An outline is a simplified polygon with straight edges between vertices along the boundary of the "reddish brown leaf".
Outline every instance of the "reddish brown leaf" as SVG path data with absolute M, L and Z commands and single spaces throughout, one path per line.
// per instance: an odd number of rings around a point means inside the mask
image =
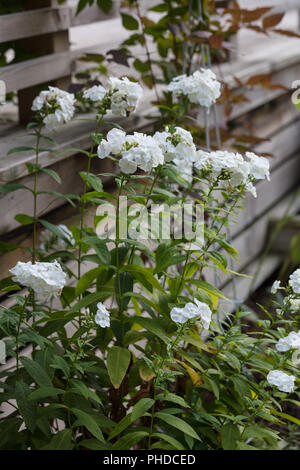
M 247 28 L 263 34 L 268 35 L 268 32 L 261 27 L 257 25 L 247 25 Z
M 271 75 L 269 74 L 259 74 L 249 78 L 246 83 L 247 86 L 254 86 L 263 82 L 266 83 L 270 83 L 271 81 Z
M 148 18 L 146 17 L 141 17 L 141 20 L 144 26 L 146 27 L 150 27 L 155 26 L 156 23 Z
M 285 13 L 277 13 L 279 14 L 274 14 L 267 16 L 264 18 L 263 19 L 263 27 L 266 28 L 272 28 L 278 25 L 284 17 Z
M 263 8 L 258 8 L 254 10 L 242 10 L 242 18 L 243 22 L 248 23 L 255 21 L 258 21 L 264 15 L 269 11 L 270 11 L 272 7 L 261 7 Z
M 300 34 L 297 33 L 289 30 L 277 29 L 273 29 L 272 32 L 290 37 L 293 37 L 300 38 Z
M 220 49 L 222 48 L 223 40 L 223 35 L 213 34 L 209 39 L 210 46 L 213 48 Z
M 243 85 L 242 81 L 237 77 L 235 76 L 233 77 L 236 82 L 239 86 L 243 86 Z

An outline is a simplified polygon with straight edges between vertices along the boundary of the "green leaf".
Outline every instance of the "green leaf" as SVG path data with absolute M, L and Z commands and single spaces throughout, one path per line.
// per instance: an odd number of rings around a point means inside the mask
M 175 438 L 168 435 L 164 433 L 154 433 L 151 435 L 155 438 L 161 439 L 164 440 L 171 445 L 174 449 L 179 450 L 186 450 L 185 446 L 184 446 L 177 440 Z
M 22 184 L 12 183 L 8 183 L 10 184 L 6 184 L 0 187 L 0 193 L 6 193 L 13 192 L 19 190 L 27 190 L 31 192 L 33 191 L 28 187 Z
M 83 172 L 79 172 L 79 174 L 84 181 L 90 186 L 97 191 L 100 192 L 103 190 L 103 185 L 101 179 L 97 176 L 91 173 Z
M 70 381 L 73 387 L 73 388 L 70 389 L 70 392 L 76 393 L 81 395 L 85 398 L 87 399 L 91 399 L 102 405 L 102 403 L 100 399 L 96 393 L 88 388 L 85 384 L 85 383 L 79 380 L 72 379 L 71 381 Z
M 240 433 L 237 425 L 235 425 L 231 423 L 228 423 L 223 426 L 222 427 L 220 432 L 221 438 L 222 446 L 224 450 L 235 450 L 237 445 L 237 441 L 238 441 L 240 437 Z
M 85 292 L 89 287 L 92 283 L 98 276 L 103 269 L 103 267 L 97 267 L 85 273 L 79 280 L 76 286 L 75 292 L 76 296 L 78 296 Z
M 166 395 L 162 393 L 157 396 L 157 400 L 166 401 L 167 401 L 178 404 L 184 408 L 189 408 L 190 406 L 186 403 L 184 399 L 178 395 L 173 394 L 168 392 Z
M 155 254 L 156 261 L 156 265 L 155 272 L 158 273 L 165 271 L 168 267 L 180 263 L 186 259 L 186 255 L 181 255 L 177 246 L 168 245 L 167 243 L 161 243 L 157 248 Z
M 162 292 L 165 292 L 158 280 L 154 277 L 152 268 L 146 268 L 141 266 L 135 265 L 128 265 L 126 266 L 121 267 L 121 271 L 131 272 L 130 273 L 134 276 L 136 273 L 138 281 L 140 278 L 139 274 L 155 288 Z
M 104 291 L 92 293 L 87 295 L 82 299 L 75 304 L 74 306 L 69 309 L 68 313 L 73 313 L 83 308 L 88 306 L 93 303 L 106 298 L 111 294 L 111 291 L 103 290 Z
M 217 240 L 219 244 L 236 262 L 240 262 L 240 258 L 237 250 L 224 240 L 221 240 L 219 239 Z
M 153 7 L 149 9 L 150 11 L 159 12 L 163 12 L 168 11 L 169 6 L 168 5 L 167 3 L 162 3 L 164 4 L 160 4 Z
M 65 391 L 61 389 L 52 387 L 41 387 L 34 391 L 28 396 L 28 400 L 36 400 L 51 397 L 55 397 L 59 394 L 61 394 L 65 393 Z
M 139 442 L 145 437 L 148 436 L 148 432 L 139 431 L 137 432 L 133 432 L 129 433 L 124 436 L 123 436 L 115 443 L 114 444 L 112 448 L 114 450 L 131 450 L 133 446 L 134 446 Z
M 273 414 L 274 414 L 290 421 L 300 426 L 300 420 L 297 418 L 286 413 L 275 411 L 277 410 L 273 410 Z
M 125 310 L 130 301 L 130 296 L 125 297 L 121 297 L 126 293 L 129 292 L 129 293 L 133 291 L 133 284 L 134 286 L 133 278 L 131 274 L 127 272 L 121 272 L 118 279 L 118 276 L 115 277 L 115 290 L 117 294 L 116 298 L 118 306 L 121 307 L 122 311 Z M 119 297 L 119 289 L 120 291 L 121 300 Z
M 2 292 L 14 290 L 20 290 L 20 288 L 16 283 L 15 285 L 15 281 L 12 280 L 12 277 L 8 277 L 0 280 L 0 291 Z
M 50 368 L 51 366 L 52 368 L 62 370 L 66 377 L 68 378 L 70 374 L 70 368 L 68 364 L 64 358 L 60 356 L 56 355 L 53 357 L 54 363 L 50 364 Z
M 145 414 L 153 405 L 155 401 L 153 399 L 147 398 L 143 398 L 134 406 L 132 412 L 128 415 L 125 416 L 115 427 L 109 436 L 109 440 L 113 439 L 115 437 L 122 432 L 130 425 L 136 421 L 136 420 L 145 415 Z
M 36 383 L 43 387 L 53 388 L 52 383 L 49 377 L 39 363 L 35 361 L 25 357 L 21 358 L 22 363 L 29 375 L 33 378 Z
M 123 380 L 131 360 L 131 354 L 127 349 L 116 346 L 113 347 L 108 350 L 107 361 L 107 368 L 110 379 L 112 384 L 117 390 L 120 386 Z
M 222 292 L 210 284 L 204 281 L 200 280 L 193 279 L 189 279 L 189 281 L 188 282 L 202 289 L 207 292 L 224 300 L 228 300 L 223 294 Z
M 49 168 L 40 168 L 41 171 L 47 174 L 58 183 L 61 184 L 62 181 L 61 180 L 60 176 L 53 170 Z
M 69 450 L 73 449 L 72 438 L 72 430 L 70 429 L 65 429 L 55 434 L 57 435 L 54 435 L 50 442 L 50 443 L 43 447 L 42 446 L 42 450 Z
M 83 242 L 92 247 L 95 251 L 99 259 L 99 265 L 100 263 L 106 266 L 110 265 L 111 261 L 111 255 L 106 245 L 107 241 L 99 238 L 95 235 L 88 235 L 83 238 Z
M 157 412 L 156 411 L 155 416 L 168 424 L 180 430 L 184 433 L 198 440 L 202 440 L 200 438 L 194 429 L 187 423 L 182 419 L 167 413 L 163 412 Z
M 0 253 L 7 253 L 15 250 L 19 248 L 20 248 L 20 246 L 12 244 L 5 242 L 0 241 Z
M 69 239 L 68 239 L 63 231 L 57 226 L 45 220 L 42 220 L 41 218 L 40 223 L 58 238 L 64 240 L 69 246 L 70 244 Z
M 150 407 L 152 407 L 155 401 L 153 399 L 149 398 L 141 398 L 138 403 L 134 406 L 131 414 L 132 418 L 132 422 L 136 421 L 136 420 L 142 416 L 148 411 Z
M 220 253 L 216 251 L 212 252 L 206 253 L 207 257 L 211 259 L 216 266 L 225 273 L 227 273 L 227 261 L 225 257 Z
M 91 5 L 93 4 L 93 0 L 79 0 L 77 7 L 76 14 L 77 16 L 87 5 Z
M 121 13 L 122 23 L 124 27 L 128 30 L 135 30 L 139 29 L 139 23 L 136 18 L 135 18 L 132 16 L 125 13 Z
M 92 435 L 102 442 L 105 442 L 102 432 L 99 427 L 97 423 L 92 416 L 85 412 L 81 410 L 72 407 L 71 411 L 75 414 L 78 419 L 79 420 L 74 423 L 74 426 L 78 426 L 78 424 L 80 424 L 84 426 L 90 431 Z
M 251 438 L 270 439 L 278 439 L 278 432 L 274 431 L 270 429 L 264 428 L 258 425 L 251 425 L 247 427 L 243 433 L 243 437 L 247 442 L 247 439 Z
M 139 59 L 136 59 L 133 64 L 136 70 L 142 73 L 149 71 L 149 67 L 150 67 L 148 62 L 144 62 Z
M 158 337 L 164 342 L 167 344 L 169 343 L 169 339 L 165 332 L 161 327 L 159 323 L 154 319 L 147 318 L 141 317 L 134 317 L 134 321 L 139 324 L 147 330 L 149 331 Z
M 36 150 L 32 147 L 22 146 L 18 146 L 20 147 L 16 147 L 11 149 L 7 152 L 7 155 L 10 155 L 16 153 L 28 151 L 34 151 Z
M 22 225 L 25 225 L 23 226 L 29 225 L 35 222 L 35 219 L 25 214 L 18 214 L 15 216 L 15 220 Z
M 112 446 L 108 443 L 104 443 L 99 441 L 95 439 L 85 439 L 87 440 L 80 441 L 79 444 L 82 447 L 92 450 L 107 450 L 111 449 Z
M 113 3 L 113 1 L 111 0 L 97 0 L 97 3 L 100 9 L 101 9 L 107 14 L 109 13 L 112 7 Z
M 32 432 L 34 432 L 36 425 L 36 407 L 34 403 L 28 400 L 28 396 L 30 395 L 31 389 L 26 383 L 17 381 L 15 390 L 16 394 L 16 398 L 18 409 L 24 420 L 27 428 Z

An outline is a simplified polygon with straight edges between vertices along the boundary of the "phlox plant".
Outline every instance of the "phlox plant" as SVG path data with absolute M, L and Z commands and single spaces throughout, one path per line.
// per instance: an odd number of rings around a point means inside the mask
M 190 132 L 174 123 L 146 135 L 140 132 L 129 134 L 115 124 L 104 134 L 103 121 L 110 113 L 128 116 L 136 110 L 142 91 L 138 83 L 112 78 L 106 87 L 100 85 L 82 91 L 80 99 L 92 101 L 96 111 L 95 126 L 89 151 L 81 151 L 82 157 L 87 159 L 87 170 L 79 174 L 85 183 L 81 197 L 54 193 L 53 197 L 63 197 L 78 209 L 78 226 L 57 226 L 38 216 L 37 209 L 39 171 L 48 171 L 49 176 L 60 182 L 58 174 L 39 166 L 42 141 L 55 145 L 47 130 L 63 126 L 73 118 L 76 102 L 74 95 L 54 88 L 42 92 L 34 102 L 35 121 L 29 127 L 36 138 L 36 163 L 27 167 L 34 180 L 34 189 L 18 185 L 4 185 L 1 191 L 29 190 L 33 197 L 33 213 L 17 215 L 19 223 L 33 226 L 33 244 L 30 249 L 31 261 L 20 261 L 10 268 L 11 276 L 1 282 L 1 292 L 7 292 L 9 303 L 1 307 L 0 329 L 8 360 L 1 370 L 0 395 L 3 412 L 0 416 L 0 448 L 5 449 L 153 450 L 277 449 L 281 439 L 278 427 L 288 420 L 299 425 L 298 419 L 285 413 L 285 404 L 291 401 L 299 407 L 297 382 L 299 375 L 296 363 L 292 359 L 291 332 L 295 326 L 292 313 L 299 296 L 299 273 L 295 271 L 287 288 L 287 300 L 275 319 L 265 310 L 254 331 L 247 330 L 247 311 L 238 308 L 233 314 L 220 307 L 228 300 L 211 279 L 214 273 L 233 274 L 228 263 L 229 258 L 238 259 L 238 254 L 227 238 L 227 229 L 232 218 L 237 217 L 247 191 L 256 196 L 255 181 L 269 177 L 269 161 L 252 153 L 243 155 L 220 149 L 216 151 L 199 148 Z M 142 210 L 149 216 L 153 205 L 191 207 L 191 224 L 195 232 L 200 229 L 194 211 L 197 204 L 203 208 L 202 239 L 195 244 L 182 232 L 180 237 L 162 237 L 156 230 L 146 235 Z M 180 80 L 185 106 L 203 96 L 203 87 L 211 87 L 212 72 L 199 71 L 192 83 L 189 76 Z M 86 226 L 85 214 L 90 208 L 109 204 L 115 208 L 114 233 L 108 232 L 106 237 L 100 236 L 99 226 L 108 220 L 107 215 L 95 216 L 93 226 Z M 116 171 L 110 174 L 94 174 L 91 170 L 92 158 L 111 159 Z M 105 175 L 114 179 L 116 192 L 104 192 L 102 180 Z M 121 202 L 127 196 L 125 236 L 124 215 Z M 165 208 L 158 213 L 159 223 L 164 226 Z M 140 208 L 139 214 L 130 211 L 136 202 Z M 128 229 L 133 222 L 137 237 Z M 38 242 L 38 225 L 44 229 Z M 215 91 L 217 77 L 213 76 L 213 85 Z M 10 151 L 23 151 L 24 147 Z

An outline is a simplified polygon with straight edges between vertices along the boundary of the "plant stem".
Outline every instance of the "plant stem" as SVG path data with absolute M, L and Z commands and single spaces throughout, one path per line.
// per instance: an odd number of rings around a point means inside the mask
M 36 260 L 36 254 L 37 232 L 37 194 L 38 172 L 39 174 L 38 165 L 40 148 L 41 132 L 41 125 L 36 132 L 36 144 L 35 159 L 34 180 L 34 184 L 33 195 L 34 199 L 33 208 L 33 216 L 34 220 L 33 227 L 33 235 L 32 256 L 32 263 L 34 264 Z
M 81 258 L 82 250 L 81 241 L 83 232 L 84 220 L 86 201 L 81 201 L 80 206 L 80 227 L 79 238 L 80 240 L 78 254 L 77 269 L 77 273 L 78 281 L 81 277 Z M 94 139 L 88 155 L 87 174 L 89 174 L 91 169 L 91 164 L 95 148 L 95 144 Z M 100 128 L 103 121 L 104 115 L 103 113 L 99 118 L 97 115 L 97 125 L 96 127 L 95 134 L 99 133 Z M 88 183 L 85 181 L 83 192 L 84 196 L 87 190 Z
M 145 49 L 147 58 L 147 62 L 149 66 L 150 73 L 154 89 L 157 101 L 159 104 L 160 99 L 158 94 L 156 81 L 150 54 L 150 51 L 148 45 L 143 21 L 140 9 L 139 1 L 137 0 L 135 4 L 136 8 L 137 15 L 140 21 L 142 31 L 142 35 Z
M 123 177 L 121 177 L 121 180 L 119 188 L 117 204 L 116 215 L 116 238 L 115 242 L 116 254 L 116 266 L 117 272 L 116 270 L 117 292 L 117 296 L 119 304 L 119 312 L 121 315 L 122 311 L 122 298 L 121 294 L 120 275 L 120 266 L 119 251 L 120 235 L 119 230 L 120 232 L 120 199 L 122 192 L 124 181 L 125 181 Z

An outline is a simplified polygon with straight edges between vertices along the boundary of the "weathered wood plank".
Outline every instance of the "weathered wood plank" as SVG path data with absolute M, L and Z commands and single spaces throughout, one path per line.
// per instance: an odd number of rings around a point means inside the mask
M 225 314 L 234 311 L 238 305 L 244 302 L 247 298 L 249 289 L 251 285 L 252 279 L 247 278 L 243 277 L 236 277 L 236 290 L 238 294 L 238 298 L 236 303 L 220 300 L 219 305 L 220 311 L 224 310 Z M 282 260 L 281 256 L 277 255 L 269 255 L 265 260 L 261 270 L 255 280 L 252 287 L 252 292 L 254 292 L 265 280 L 269 278 L 280 265 Z M 251 277 L 255 275 L 257 268 L 259 265 L 259 259 L 256 259 L 245 269 L 244 274 Z M 223 286 L 222 291 L 225 296 L 230 299 L 234 298 L 232 283 Z
M 0 15 L 0 43 L 20 39 L 37 36 L 44 34 L 59 32 L 74 27 L 107 20 L 115 17 L 118 14 L 119 2 L 114 0 L 112 10 L 107 14 L 105 13 L 96 5 L 86 9 L 76 16 L 76 7 L 63 6 L 52 8 L 40 8 L 36 10 L 22 12 L 4 15 Z
M 236 236 L 233 236 L 232 244 L 238 251 L 240 255 L 240 263 L 232 262 L 232 269 L 237 272 L 247 272 L 247 266 L 252 263 L 253 260 L 259 258 L 262 254 L 270 238 L 269 222 L 275 218 L 283 217 L 288 209 L 289 216 L 295 214 L 300 210 L 300 197 L 294 189 L 286 195 L 282 195 L 267 212 L 262 213 L 253 223 Z M 220 287 L 226 286 L 230 282 L 231 276 L 223 273 L 219 272 L 218 277 Z M 206 274 L 207 280 L 213 282 L 214 278 L 211 270 L 206 270 Z M 271 250 L 270 254 L 278 255 L 280 254 L 278 250 Z
M 95 46 L 88 49 L 79 49 L 73 50 L 69 53 L 53 54 L 4 67 L 0 71 L 0 78 L 5 81 L 7 87 L 7 91 L 11 91 L 45 82 L 51 80 L 68 75 L 73 72 L 81 70 L 86 67 L 86 64 L 76 65 L 76 60 L 87 52 L 96 53 L 101 53 L 106 52 L 108 47 L 113 48 L 118 46 L 120 41 L 118 36 L 114 37 L 111 42 L 107 42 L 107 34 L 110 34 L 110 27 L 117 26 L 121 23 L 118 18 L 114 25 L 114 20 L 103 23 L 101 32 L 102 42 Z M 236 83 L 232 76 L 236 76 L 243 81 L 253 75 L 263 73 L 274 73 L 300 63 L 299 44 L 292 39 L 283 39 L 280 46 L 274 52 L 272 47 L 265 48 L 263 59 L 256 60 L 252 57 L 247 60 L 241 60 L 233 64 L 225 64 L 217 71 L 219 76 L 224 76 L 229 85 L 236 88 Z M 242 108 L 242 113 L 254 107 L 254 94 L 250 98 L 253 103 L 245 104 Z M 271 99 L 280 94 L 282 90 L 274 90 Z M 274 75 L 274 82 L 277 82 L 282 77 Z M 263 97 L 259 92 L 259 104 L 262 104 Z M 288 76 L 284 83 L 290 86 L 291 82 L 288 82 Z M 299 71 L 297 67 L 294 74 L 299 76 Z M 140 54 L 145 53 L 140 48 Z
M 299 237 L 300 231 L 300 215 L 295 215 L 292 220 L 287 221 L 277 234 L 272 245 L 271 254 L 280 254 L 285 256 L 288 254 L 291 247 L 291 242 L 294 237 Z M 267 235 L 270 238 L 274 232 L 280 221 L 280 214 L 275 213 L 273 218 L 271 218 L 269 223 Z

